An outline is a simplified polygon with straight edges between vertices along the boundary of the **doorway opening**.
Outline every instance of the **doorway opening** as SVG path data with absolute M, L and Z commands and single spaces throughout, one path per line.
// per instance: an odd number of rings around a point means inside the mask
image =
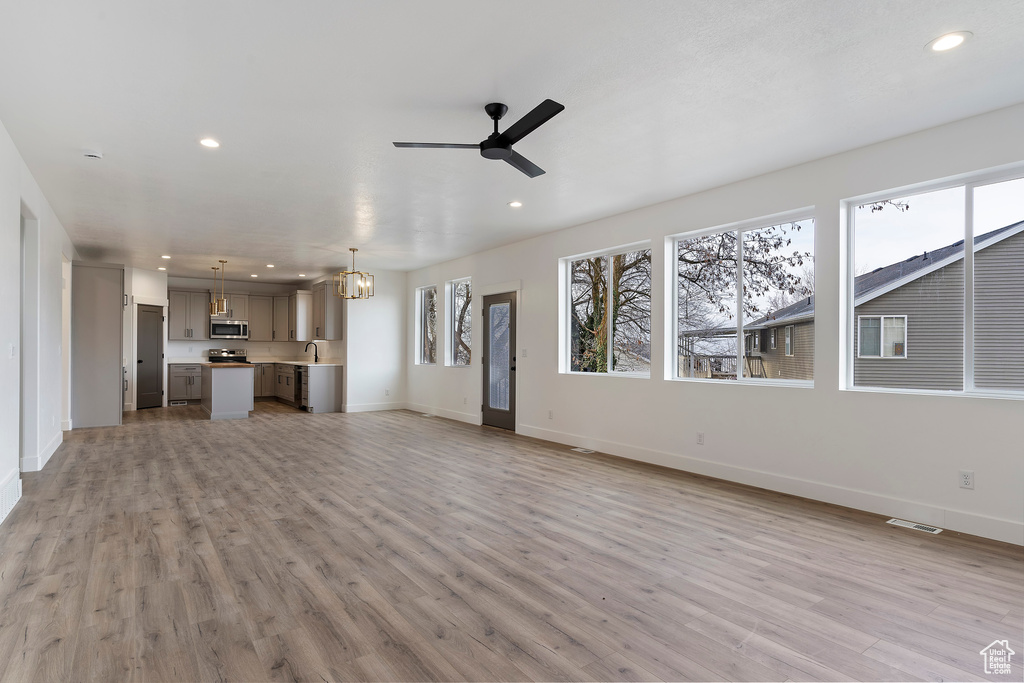
M 514 431 L 516 426 L 516 292 L 507 292 L 483 297 L 483 325 L 484 329 L 483 352 L 483 402 L 482 406 L 483 424 Z
M 137 308 L 136 371 L 135 386 L 136 390 L 135 403 L 136 409 L 161 407 L 163 402 L 163 308 L 159 306 L 139 304 Z

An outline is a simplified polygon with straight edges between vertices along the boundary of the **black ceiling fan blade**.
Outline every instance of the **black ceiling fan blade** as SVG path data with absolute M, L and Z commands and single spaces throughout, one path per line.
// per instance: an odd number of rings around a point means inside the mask
M 427 143 L 405 142 L 393 142 L 393 145 L 398 148 L 423 148 L 434 149 L 441 148 L 464 149 L 480 149 L 479 143 L 471 144 L 449 143 Z
M 536 177 L 545 173 L 545 171 L 515 151 L 512 151 L 510 157 L 506 158 L 505 161 L 525 174 L 532 178 Z
M 509 127 L 498 138 L 509 144 L 514 144 L 562 111 L 566 108 L 561 104 L 547 98 L 540 104 Z

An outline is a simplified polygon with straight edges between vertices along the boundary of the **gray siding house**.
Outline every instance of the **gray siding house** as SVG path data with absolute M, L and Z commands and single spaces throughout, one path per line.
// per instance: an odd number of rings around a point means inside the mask
M 964 373 L 964 279 L 963 240 L 940 249 L 912 257 L 854 278 L 854 385 L 861 386 L 939 390 L 962 390 Z M 997 390 L 1024 390 L 1024 220 L 975 237 L 975 387 Z M 744 326 L 745 346 L 744 371 L 750 377 L 805 380 L 813 379 L 814 321 L 814 299 L 813 295 Z

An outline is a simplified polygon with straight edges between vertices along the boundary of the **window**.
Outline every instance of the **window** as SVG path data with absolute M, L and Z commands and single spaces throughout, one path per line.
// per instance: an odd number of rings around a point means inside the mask
M 450 326 L 449 333 L 448 363 L 452 366 L 469 366 L 471 362 L 471 345 L 472 323 L 471 305 L 472 303 L 471 280 L 467 278 L 448 282 L 446 288 L 448 292 L 448 303 L 446 316 Z
M 898 358 L 906 358 L 906 338 L 907 316 L 888 316 L 872 317 L 862 316 L 858 318 L 860 344 L 859 349 L 859 357 Z
M 567 369 L 571 372 L 650 374 L 651 258 L 650 248 L 612 252 L 576 259 L 564 259 L 568 282 L 568 356 Z
M 1024 359 L 1017 350 L 1024 331 L 1024 179 L 1018 170 L 1017 177 L 993 182 L 991 178 L 907 196 L 884 195 L 850 206 L 853 285 L 850 355 L 852 359 L 848 386 L 945 391 L 1021 392 L 1024 388 Z M 909 321 L 913 321 L 914 354 L 908 354 Z
M 681 238 L 675 240 L 677 377 L 721 380 L 758 379 L 809 381 L 813 379 L 813 353 L 802 354 L 799 362 L 792 359 L 796 338 L 813 350 L 814 310 L 814 273 L 813 268 L 814 222 L 795 213 L 792 220 L 781 222 L 751 222 L 750 226 Z M 786 354 L 771 353 L 777 349 L 777 327 L 786 327 Z M 765 353 L 761 336 L 767 328 L 770 349 Z
M 436 286 L 418 288 L 418 319 L 419 343 L 418 364 L 436 364 L 436 313 L 437 291 Z

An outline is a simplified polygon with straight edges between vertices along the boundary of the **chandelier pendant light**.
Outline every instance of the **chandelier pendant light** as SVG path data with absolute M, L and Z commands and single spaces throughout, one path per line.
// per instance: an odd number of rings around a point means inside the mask
M 226 271 L 226 260 L 218 260 L 221 265 L 221 297 L 216 300 L 217 311 L 216 315 L 225 314 L 227 311 L 224 281 L 224 275 Z
M 374 276 L 366 271 L 357 271 L 355 265 L 355 258 L 356 248 L 350 248 L 352 255 L 352 270 L 343 270 L 334 274 L 332 278 L 333 294 L 341 299 L 368 299 L 374 295 Z
M 217 267 L 210 267 L 214 272 L 213 282 L 214 286 L 211 292 L 212 299 L 209 305 L 210 313 L 211 316 L 218 314 L 218 306 L 216 297 L 217 281 L 217 273 L 220 269 Z

